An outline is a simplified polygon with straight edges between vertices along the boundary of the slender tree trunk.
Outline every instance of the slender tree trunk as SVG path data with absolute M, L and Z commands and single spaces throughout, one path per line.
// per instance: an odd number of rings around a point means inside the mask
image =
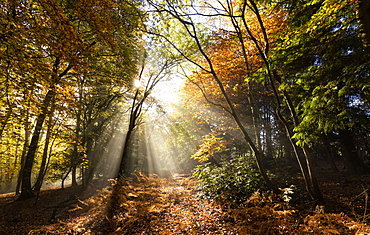
M 53 124 L 53 117 L 55 108 L 54 97 L 52 97 L 51 112 L 50 110 L 49 116 L 49 120 L 47 130 L 42 158 L 42 159 L 38 176 L 36 182 L 34 186 L 34 191 L 36 192 L 40 191 L 43 181 L 46 171 L 46 165 L 48 157 L 49 150 L 49 146 L 51 135 Z
M 265 123 L 266 127 L 266 154 L 268 159 L 274 159 L 274 153 L 273 149 L 272 138 L 271 123 Z
M 64 189 L 64 185 L 65 181 L 72 170 L 72 166 L 71 166 L 65 175 L 62 179 L 61 186 L 62 189 Z
M 25 163 L 28 146 L 29 139 L 30 135 L 30 131 L 28 130 L 24 131 L 26 132 L 25 137 L 23 149 L 21 159 L 21 163 L 18 175 L 18 180 L 17 185 L 15 190 L 15 194 L 18 195 L 22 184 L 23 173 L 24 165 Z
M 305 144 L 302 148 L 304 156 L 304 159 L 301 159 L 299 152 L 295 150 L 296 155 L 299 162 L 300 160 L 301 169 L 303 166 L 302 172 L 303 176 L 308 178 L 305 180 L 307 189 L 313 199 L 321 200 L 323 197 L 319 186 L 316 177 L 312 164 L 312 159 L 308 148 Z M 289 95 L 283 90 L 283 95 L 290 113 L 291 117 L 293 120 L 294 127 L 298 126 L 299 121 L 296 113 L 295 108 L 291 100 Z M 285 124 L 288 134 L 289 138 L 294 148 L 296 148 L 296 144 L 293 140 L 293 134 L 288 125 L 286 121 L 284 121 L 284 126 Z M 286 120 L 280 115 L 282 119 Z
M 282 151 L 283 149 L 286 164 L 294 167 L 295 169 L 299 169 L 298 163 L 295 156 L 294 155 L 293 151 L 292 146 L 285 133 L 284 134 L 280 139 L 280 143 L 282 146 Z
M 16 189 L 16 195 L 19 195 L 22 182 L 23 172 L 25 160 L 26 155 L 28 150 L 30 135 L 31 134 L 29 116 L 30 116 L 29 109 L 26 109 L 25 111 L 24 130 L 25 134 L 24 132 L 25 137 L 21 157 L 20 171 L 19 169 L 17 184 Z M 25 92 L 23 94 L 25 100 L 26 98 L 31 95 Z M 30 106 L 30 99 L 28 99 L 28 106 Z M 33 93 L 31 92 L 30 92 L 31 94 Z
M 27 110 L 25 125 L 25 138 L 22 152 L 21 159 L 20 169 L 19 171 L 17 184 L 16 189 L 16 194 L 17 196 L 20 192 L 21 184 L 22 186 L 23 171 L 25 163 L 26 156 L 29 143 L 30 133 L 30 126 L 28 121 L 29 119 L 29 114 Z
M 117 177 L 118 179 L 121 175 L 125 175 L 128 176 L 130 172 L 129 165 L 129 148 L 134 129 L 136 128 L 138 119 L 140 115 L 142 110 L 142 106 L 146 98 L 149 94 L 149 92 L 153 87 L 152 85 L 152 87 L 145 91 L 142 99 L 138 102 L 137 103 L 138 100 L 139 90 L 137 89 L 134 96 L 133 101 L 131 108 L 130 114 L 128 131 L 126 133 L 125 139 L 122 152 L 121 159 L 119 167 L 119 171 Z
M 36 120 L 36 124 L 31 141 L 25 160 L 22 179 L 21 193 L 19 199 L 20 200 L 27 199 L 35 196 L 32 190 L 31 181 L 31 177 L 35 156 L 39 141 L 39 139 L 44 121 L 47 113 L 48 107 L 54 94 L 54 87 L 51 87 L 47 93 L 45 97 L 41 111 Z
M 8 108 L 8 110 L 5 116 L 2 120 L 0 130 L 0 140 L 2 139 L 2 135 L 5 128 L 12 113 L 12 109 L 14 105 L 10 102 L 9 97 L 10 92 L 9 91 L 9 86 L 10 72 L 10 68 L 11 64 L 10 60 L 7 61 L 6 74 L 5 92 Z M 12 7 L 15 13 L 15 6 L 12 6 Z M 13 18 L 15 21 L 16 16 L 14 14 Z M 15 26 L 11 26 L 12 28 Z
M 259 54 L 263 61 L 265 65 L 267 71 L 267 75 L 275 97 L 277 102 L 276 109 L 276 114 L 285 127 L 291 142 L 293 148 L 303 176 L 305 181 L 307 190 L 311 197 L 317 199 L 322 199 L 322 195 L 320 189 L 316 185 L 316 181 L 315 176 L 311 167 L 310 156 L 305 156 L 305 162 L 300 156 L 297 147 L 292 139 L 292 132 L 287 122 L 281 113 L 281 104 L 279 94 L 275 83 L 278 81 L 277 77 L 273 74 L 267 57 L 270 49 L 269 41 L 266 29 L 259 13 L 259 10 L 254 0 L 249 0 L 249 4 L 246 0 L 244 0 L 243 4 L 242 13 L 242 21 L 245 28 L 249 36 L 258 50 Z M 263 48 L 261 44 L 254 35 L 248 25 L 247 21 L 245 17 L 245 12 L 247 7 L 251 8 L 255 14 L 257 18 L 262 34 L 264 43 Z M 283 95 L 288 106 L 290 113 L 291 117 L 294 121 L 294 125 L 297 126 L 297 116 L 294 107 L 291 102 L 288 94 L 283 91 Z M 309 153 L 303 149 L 305 154 Z M 235 22 L 234 25 L 238 25 Z M 239 29 L 239 26 L 236 28 Z M 242 46 L 244 45 L 242 42 Z
M 310 183 L 312 184 L 312 190 L 313 198 L 319 200 L 321 200 L 323 197 L 319 184 L 317 180 L 315 171 L 313 168 L 312 161 L 312 157 L 310 151 L 310 150 L 306 144 L 304 147 L 303 145 L 303 151 L 304 153 L 307 166 L 310 179 Z
M 0 130 L 0 141 L 2 138 L 2 134 L 8 122 L 9 117 L 10 118 L 12 111 L 11 107 L 9 107 L 4 119 L 2 120 Z
M 74 164 L 72 167 L 72 176 L 71 180 L 72 182 L 72 186 L 76 186 L 78 185 L 77 180 L 77 164 Z
M 79 93 L 76 117 L 75 136 L 75 141 L 73 144 L 73 150 L 71 158 L 72 174 L 72 186 L 78 186 L 77 182 L 76 175 L 77 166 L 81 160 L 80 157 L 79 147 L 81 143 L 80 142 L 81 123 L 82 123 L 81 117 L 82 113 L 82 103 L 83 91 L 85 79 L 81 79 L 80 81 L 79 79 Z M 84 179 L 81 180 L 84 181 Z
M 14 176 L 17 168 L 18 162 L 18 160 L 19 162 L 19 165 L 21 165 L 21 160 L 22 160 L 20 157 L 20 162 L 18 159 L 19 159 L 18 149 L 20 140 L 20 138 L 18 138 L 17 142 L 17 146 L 15 158 L 13 165 L 13 169 L 14 169 L 11 173 L 10 182 L 13 181 Z
M 92 138 L 85 133 L 83 136 L 82 140 L 83 146 L 85 146 L 87 152 L 86 153 L 89 159 L 88 160 L 88 166 L 83 165 L 81 166 L 82 180 L 83 187 L 86 188 L 92 178 L 93 172 L 91 172 L 91 168 L 90 165 L 92 160 L 89 158 L 92 156 L 93 152 L 93 142 Z M 91 174 L 91 179 L 90 177 Z
M 255 101 L 253 96 L 250 82 L 248 84 L 248 94 L 247 96 L 251 113 L 252 120 L 255 138 L 256 146 L 259 151 L 262 152 L 262 143 L 260 135 L 261 129 L 258 122 L 259 121 L 259 117 L 256 110 L 255 105 Z
M 135 127 L 131 127 L 130 125 L 129 129 L 126 134 L 125 141 L 123 147 L 121 158 L 120 166 L 119 171 L 119 175 L 128 175 L 129 173 L 129 165 L 128 167 L 129 159 L 129 146 L 133 129 Z

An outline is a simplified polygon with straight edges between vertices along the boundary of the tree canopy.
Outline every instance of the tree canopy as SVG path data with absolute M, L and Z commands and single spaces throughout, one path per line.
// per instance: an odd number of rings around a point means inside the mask
M 209 192 L 220 185 L 211 180 L 213 175 L 242 175 L 234 184 L 237 189 L 222 193 L 232 195 L 234 190 L 244 194 L 242 198 L 259 188 L 276 192 L 291 185 L 289 181 L 292 177 L 282 174 L 287 168 L 302 176 L 308 195 L 313 199 L 323 199 L 316 175 L 317 166 L 327 161 L 333 170 L 345 170 L 349 173 L 368 173 L 370 126 L 369 34 L 367 18 L 368 5 L 365 1 L 351 0 L 272 0 L 266 1 L 246 0 L 194 1 L 77 0 L 29 1 L 16 0 L 0 2 L 0 106 L 0 189 L 20 192 L 20 199 L 27 199 L 39 192 L 44 182 L 70 182 L 74 186 L 82 184 L 86 187 L 93 182 L 141 171 L 160 174 L 172 171 L 190 172 L 195 168 L 205 194 L 224 198 Z M 172 79 L 181 82 L 181 100 L 171 107 L 155 94 L 165 92 L 161 82 Z M 247 181 L 252 182 L 250 188 L 240 186 Z M 157 157 L 162 163 L 153 163 Z

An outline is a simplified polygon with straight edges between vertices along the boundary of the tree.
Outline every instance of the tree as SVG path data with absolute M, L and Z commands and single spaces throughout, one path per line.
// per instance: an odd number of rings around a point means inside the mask
M 357 1 L 352 1 L 350 5 L 344 1 L 337 2 L 327 1 L 318 1 L 295 6 L 296 14 L 291 14 L 289 19 L 291 30 L 286 34 L 279 37 L 284 38 L 276 49 L 273 60 L 277 63 L 277 70 L 283 78 L 281 88 L 298 99 L 292 99 L 292 104 L 300 115 L 300 119 L 295 128 L 296 133 L 294 136 L 301 145 L 307 146 L 318 140 L 320 136 L 333 134 L 345 137 L 341 143 L 342 155 L 346 162 L 347 169 L 352 172 L 366 172 L 366 167 L 354 152 L 356 146 L 349 144 L 355 141 L 347 139 L 355 135 L 357 127 L 352 123 L 359 123 L 366 130 L 368 116 L 366 112 L 366 102 L 368 95 L 367 89 L 368 65 L 367 55 L 363 48 L 362 38 L 359 32 L 358 22 L 356 18 L 356 13 L 353 9 Z
M 135 60 L 133 59 L 135 54 L 133 41 L 137 33 L 133 33 L 138 21 L 136 7 L 129 2 L 121 1 L 117 2 L 109 1 L 91 1 L 77 1 L 73 2 L 63 1 L 31 1 L 27 2 L 17 1 L 6 2 L 1 5 L 1 10 L 4 17 L 2 27 L 5 27 L 2 43 L 4 50 L 1 59 L 8 76 L 1 78 L 11 82 L 16 82 L 20 77 L 25 81 L 25 85 L 37 85 L 37 97 L 44 95 L 39 106 L 39 110 L 35 119 L 36 124 L 27 153 L 25 157 L 22 178 L 22 191 L 20 199 L 24 199 L 33 196 L 31 185 L 31 174 L 40 140 L 40 135 L 46 117 L 49 111 L 51 98 L 56 95 L 56 88 L 74 80 L 72 77 L 78 73 L 89 73 L 88 65 L 101 61 L 93 58 L 106 58 L 110 56 L 115 57 L 126 71 L 121 73 L 126 75 L 121 78 L 127 79 L 135 68 Z M 126 11 L 127 14 L 122 14 L 118 11 Z M 3 121 L 2 126 L 6 125 L 7 121 Z M 124 39 L 125 45 L 121 43 Z
M 145 54 L 142 61 L 142 65 L 140 73 L 137 80 L 134 82 L 138 83 L 138 87 L 133 86 L 134 90 L 129 115 L 128 128 L 126 133 L 121 157 L 121 161 L 119 167 L 118 177 L 122 175 L 129 175 L 134 170 L 130 168 L 129 160 L 130 162 L 129 148 L 132 144 L 133 134 L 138 125 L 142 124 L 143 120 L 143 114 L 145 110 L 145 105 L 148 100 L 150 94 L 156 85 L 163 79 L 168 75 L 170 69 L 176 61 L 175 58 L 167 62 L 165 57 L 163 63 L 157 54 L 156 56 L 154 51 L 151 53 L 149 50 L 148 55 L 153 56 L 154 60 L 150 61 Z M 162 55 L 161 51 L 157 51 L 158 55 Z M 151 68 L 155 63 L 158 67 Z M 153 61 L 157 58 L 157 62 Z
M 174 3 L 166 2 L 165 4 L 150 2 L 151 4 L 158 12 L 167 14 L 180 23 L 182 28 L 194 43 L 204 62 L 204 65 L 200 64 L 189 57 L 187 55 L 181 48 L 176 45 L 176 41 L 171 41 L 171 37 L 168 35 L 164 35 L 166 41 L 170 43 L 175 49 L 189 61 L 199 67 L 199 69 L 211 75 L 212 79 L 215 83 L 225 102 L 225 106 L 219 104 L 225 111 L 231 115 L 244 137 L 246 142 L 248 143 L 254 154 L 258 167 L 265 182 L 270 189 L 277 189 L 267 176 L 266 171 L 262 163 L 263 154 L 256 146 L 243 124 L 232 100 L 227 92 L 220 76 L 215 69 L 215 66 L 210 56 L 202 43 L 203 37 L 202 31 L 198 28 L 200 24 L 191 17 L 193 14 L 185 11 L 188 10 L 198 12 L 198 9 L 192 5 L 188 6 L 181 6 Z M 201 16 L 201 14 L 197 14 L 195 15 Z

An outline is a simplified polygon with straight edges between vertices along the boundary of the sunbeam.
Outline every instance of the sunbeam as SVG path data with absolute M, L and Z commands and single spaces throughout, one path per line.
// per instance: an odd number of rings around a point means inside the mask
M 168 178 L 174 173 L 191 169 L 191 167 L 185 167 L 196 146 L 196 143 L 190 144 L 188 142 L 184 148 L 184 139 L 179 142 L 177 133 L 180 123 L 178 117 L 174 117 L 177 113 L 179 107 L 182 107 L 179 95 L 180 89 L 183 83 L 182 79 L 176 77 L 173 79 L 161 80 L 155 87 L 143 104 L 140 116 L 137 116 L 136 123 L 131 133 L 129 133 L 130 120 L 117 121 L 118 124 L 110 132 L 110 140 L 100 142 L 105 145 L 100 152 L 105 154 L 104 161 L 99 163 L 95 175 L 103 174 L 110 177 L 115 175 L 119 169 L 125 143 L 124 139 L 130 134 L 127 144 L 127 161 L 125 161 L 124 168 L 129 172 L 140 171 L 157 175 Z M 133 106 L 128 110 L 136 108 L 134 102 L 130 101 Z M 124 116 L 127 120 L 127 110 Z M 185 126 L 182 130 L 187 131 Z
M 111 122 L 104 130 L 100 135 L 96 144 L 91 152 L 88 159 L 87 164 L 85 168 L 85 174 L 87 174 L 87 182 L 99 179 L 105 181 L 108 179 L 115 178 L 118 172 L 119 164 L 122 153 L 123 146 L 124 142 L 124 137 L 125 123 L 119 118 L 114 118 Z

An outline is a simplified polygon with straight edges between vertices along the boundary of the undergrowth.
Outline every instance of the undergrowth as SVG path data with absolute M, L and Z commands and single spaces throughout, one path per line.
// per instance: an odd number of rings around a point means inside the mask
M 243 204 L 255 191 L 262 191 L 266 189 L 258 171 L 252 161 L 244 157 L 236 157 L 229 159 L 224 159 L 217 165 L 210 163 L 197 166 L 193 174 L 199 182 L 197 189 L 198 189 L 200 197 L 223 203 L 229 203 L 236 207 Z

